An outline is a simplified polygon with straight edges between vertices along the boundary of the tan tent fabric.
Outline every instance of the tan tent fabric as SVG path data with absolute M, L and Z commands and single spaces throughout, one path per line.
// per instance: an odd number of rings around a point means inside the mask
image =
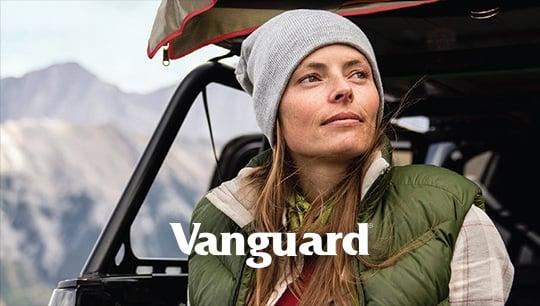
M 275 9 L 259 8 L 232 8 L 234 1 L 227 1 L 228 7 L 215 7 L 218 0 L 198 0 L 194 1 L 176 0 L 162 0 L 155 19 L 148 45 L 148 55 L 151 59 L 162 46 L 169 45 L 167 53 L 169 59 L 176 59 L 188 54 L 208 44 L 217 43 L 239 37 L 246 36 L 267 20 L 291 7 L 290 3 L 286 9 L 280 9 L 278 4 Z M 354 16 L 398 9 L 432 3 L 439 0 L 425 0 L 421 1 L 336 1 L 335 5 L 321 5 L 317 8 L 333 11 L 344 16 Z M 309 7 L 299 5 L 298 7 Z M 313 5 L 308 6 L 313 9 Z
M 217 0 L 194 0 L 190 1 L 172 0 L 163 0 L 159 7 L 152 29 L 148 45 L 148 53 L 151 58 L 160 47 L 168 43 L 173 38 L 182 34 L 182 27 L 185 27 L 185 24 L 191 20 L 189 19 L 198 15 L 214 6 Z

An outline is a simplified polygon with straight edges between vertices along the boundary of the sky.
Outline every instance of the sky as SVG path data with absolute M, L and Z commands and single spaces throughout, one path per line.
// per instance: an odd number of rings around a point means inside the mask
M 183 58 L 173 61 L 167 68 L 161 64 L 161 51 L 151 60 L 146 55 L 147 42 L 160 1 L 152 0 L 95 1 L 89 0 L 38 1 L 15 0 L 0 0 L 0 77 L 19 77 L 28 72 L 44 68 L 54 64 L 68 62 L 77 62 L 104 81 L 116 85 L 125 92 L 146 93 L 162 87 L 178 84 L 187 73 L 210 58 L 227 53 L 225 49 L 213 45 L 205 47 Z

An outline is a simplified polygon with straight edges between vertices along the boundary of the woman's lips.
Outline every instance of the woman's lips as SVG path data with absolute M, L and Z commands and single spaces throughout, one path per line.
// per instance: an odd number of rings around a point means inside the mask
M 356 126 L 360 124 L 360 121 L 356 119 L 343 119 L 339 120 L 336 120 L 326 124 L 323 126 L 340 127 L 349 127 Z
M 345 127 L 354 126 L 359 125 L 362 121 L 360 116 L 353 112 L 340 112 L 324 121 L 322 125 L 324 126 Z

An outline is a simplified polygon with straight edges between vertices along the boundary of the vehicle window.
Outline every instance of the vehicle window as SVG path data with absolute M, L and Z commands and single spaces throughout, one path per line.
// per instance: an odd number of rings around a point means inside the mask
M 185 232 L 189 233 L 189 223 L 192 211 L 197 202 L 207 191 L 216 163 L 213 153 L 210 139 L 208 126 L 201 94 L 200 94 L 188 114 L 136 218 L 133 223 L 131 231 L 131 241 L 134 254 L 139 257 L 162 257 L 177 258 L 186 256 L 180 252 L 169 222 L 180 222 Z M 241 91 L 217 84 L 210 84 L 207 88 L 207 95 L 211 121 L 218 159 L 222 148 L 230 140 L 238 136 L 246 134 L 261 133 L 257 127 L 249 95 Z
M 395 141 L 393 142 L 392 143 L 393 150 L 392 157 L 392 162 L 394 166 L 403 166 L 412 164 L 413 157 L 413 153 L 411 150 L 411 143 L 407 141 Z
M 473 157 L 466 162 L 464 169 L 464 175 L 470 179 L 474 181 L 479 181 L 484 173 L 485 169 L 490 157 L 491 157 L 492 153 L 491 151 L 487 151 Z
M 487 214 L 491 217 L 506 244 L 509 255 L 517 271 L 525 267 L 537 269 L 540 240 L 536 218 L 530 211 L 531 200 L 535 191 L 536 182 L 521 179 L 530 172 L 530 168 L 519 165 L 519 161 L 522 156 L 521 147 L 517 146 L 504 146 L 498 145 L 491 150 L 477 155 L 468 161 L 465 167 L 465 175 L 479 185 L 482 189 Z

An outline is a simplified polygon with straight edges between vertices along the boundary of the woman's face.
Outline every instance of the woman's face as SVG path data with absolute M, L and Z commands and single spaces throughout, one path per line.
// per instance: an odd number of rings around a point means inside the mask
M 367 150 L 374 136 L 379 105 L 379 95 L 373 79 L 371 68 L 369 63 L 362 53 L 347 45 L 337 44 L 321 48 L 312 53 L 301 62 L 292 75 L 283 95 L 279 108 L 279 115 L 281 126 L 285 140 L 293 158 L 304 157 L 319 157 L 343 160 L 349 160 L 358 156 Z

